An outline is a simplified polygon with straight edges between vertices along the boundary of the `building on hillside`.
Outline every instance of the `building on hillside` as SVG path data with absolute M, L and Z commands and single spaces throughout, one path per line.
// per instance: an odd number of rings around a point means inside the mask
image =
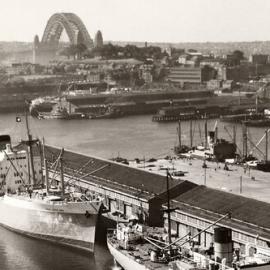
M 193 83 L 200 84 L 202 81 L 202 70 L 201 68 L 193 67 L 173 67 L 175 68 L 171 68 L 169 74 L 167 78 L 167 81 L 175 83 L 179 83 L 179 84 L 183 85 L 186 83 Z
M 252 54 L 251 56 L 250 54 L 249 61 L 250 62 L 253 64 L 257 64 L 264 65 L 269 63 L 269 55 L 263 54 Z
M 207 82 L 207 89 L 212 90 L 220 89 L 222 85 L 222 81 L 221 80 L 217 80 L 214 79 L 210 80 Z
M 92 83 L 100 83 L 101 81 L 101 76 L 100 72 L 89 72 L 86 77 L 86 80 Z
M 152 76 L 153 65 L 151 64 L 143 64 L 145 65 L 141 65 L 140 70 L 141 77 L 144 81 L 146 83 L 152 83 L 153 81 L 153 74 Z
M 217 69 L 218 68 L 222 66 L 222 62 L 224 61 L 223 59 L 215 58 L 204 58 L 206 59 L 202 59 L 200 62 L 200 67 L 207 66 L 209 66 Z
M 153 77 L 150 71 L 143 71 L 142 74 L 142 79 L 143 79 L 145 83 L 152 83 L 153 81 Z
M 236 86 L 236 82 L 233 80 L 226 80 L 222 82 L 222 88 L 224 89 L 231 90 L 235 88 Z
M 193 54 L 195 55 L 187 53 L 186 54 L 180 55 L 178 59 L 178 63 L 182 65 L 196 67 L 194 66 L 199 66 L 200 61 L 202 57 L 201 54 Z
M 236 66 L 240 65 L 240 59 L 239 59 L 233 54 L 229 54 L 227 55 L 226 56 L 226 65 L 229 66 Z

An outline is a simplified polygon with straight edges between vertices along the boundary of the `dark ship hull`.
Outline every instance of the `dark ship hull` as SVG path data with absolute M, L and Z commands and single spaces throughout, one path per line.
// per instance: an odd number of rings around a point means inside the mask
M 236 155 L 236 146 L 234 143 L 223 140 L 221 140 L 214 144 L 213 149 L 214 156 L 217 161 L 224 161 L 227 159 L 234 159 Z

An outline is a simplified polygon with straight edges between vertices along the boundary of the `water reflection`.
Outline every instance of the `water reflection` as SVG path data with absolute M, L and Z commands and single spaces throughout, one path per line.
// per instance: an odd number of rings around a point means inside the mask
M 106 246 L 101 244 L 96 245 L 95 255 L 90 255 L 87 253 L 77 251 L 77 250 L 64 247 L 44 241 L 37 240 L 29 238 L 13 232 L 11 232 L 4 228 L 0 227 L 0 270 L 14 270 L 12 269 L 20 270 L 60 270 L 64 269 L 89 270 L 105 270 L 112 269 L 113 264 L 113 260 L 106 248 Z

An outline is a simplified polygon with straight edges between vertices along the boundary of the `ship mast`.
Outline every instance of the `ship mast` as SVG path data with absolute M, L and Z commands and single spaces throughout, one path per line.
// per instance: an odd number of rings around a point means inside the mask
M 179 146 L 179 150 L 180 150 L 182 146 L 181 137 L 181 131 L 182 133 L 181 128 L 181 120 L 179 120 L 178 127 L 178 134 Z
M 190 148 L 194 147 L 193 146 L 193 137 L 192 124 L 192 120 L 190 120 Z
M 167 210 L 168 226 L 168 240 L 169 246 L 172 242 L 171 237 L 171 218 L 170 211 L 171 213 L 170 202 L 170 198 L 169 181 L 169 172 L 167 168 L 166 182 L 167 186 Z
M 247 158 L 247 151 L 248 153 L 247 144 L 247 127 L 245 123 L 242 124 L 243 140 L 243 158 Z
M 32 175 L 33 180 L 33 184 L 35 184 L 36 183 L 35 178 L 34 164 L 33 159 L 33 155 L 32 142 L 33 144 L 32 135 L 30 134 L 28 118 L 28 114 L 27 111 L 25 112 L 26 124 L 27 134 L 29 146 L 29 152 L 30 164 Z M 29 183 L 30 185 L 30 182 Z
M 265 160 L 267 163 L 268 159 L 268 134 L 269 130 L 268 128 L 265 132 L 265 141 L 266 139 L 265 148 Z
M 207 121 L 206 114 L 205 116 L 205 149 L 208 148 L 208 132 Z
M 60 172 L 61 188 L 61 194 L 63 199 L 64 199 L 65 193 L 64 177 L 63 166 L 63 158 L 64 150 L 62 147 L 59 159 L 60 163 Z

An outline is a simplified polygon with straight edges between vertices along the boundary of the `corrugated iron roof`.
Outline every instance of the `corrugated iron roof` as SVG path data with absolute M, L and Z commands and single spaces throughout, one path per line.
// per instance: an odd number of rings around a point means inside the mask
M 180 206 L 186 210 L 190 207 L 195 211 L 196 215 L 201 216 L 205 216 L 207 211 L 208 213 L 207 215 L 211 217 L 211 213 L 215 214 L 224 215 L 231 212 L 231 219 L 235 224 L 239 221 L 238 227 L 241 222 L 246 224 L 245 227 L 249 227 L 250 231 L 254 226 L 259 226 L 266 234 L 265 228 L 267 230 L 267 234 L 270 238 L 270 204 L 257 200 L 238 195 L 237 195 L 203 186 L 199 186 L 190 190 L 174 199 L 175 204 Z
M 129 194 L 147 198 L 149 199 L 156 195 L 166 192 L 166 177 L 161 175 L 151 173 L 121 164 L 109 161 L 72 152 L 73 151 L 65 151 L 63 156 L 65 171 L 71 175 L 75 171 L 86 165 L 81 171 L 80 175 L 84 181 L 94 182 Z M 45 146 L 45 155 L 49 162 L 54 162 L 59 155 L 61 149 L 51 146 Z M 170 180 L 170 189 L 184 182 L 181 180 Z

